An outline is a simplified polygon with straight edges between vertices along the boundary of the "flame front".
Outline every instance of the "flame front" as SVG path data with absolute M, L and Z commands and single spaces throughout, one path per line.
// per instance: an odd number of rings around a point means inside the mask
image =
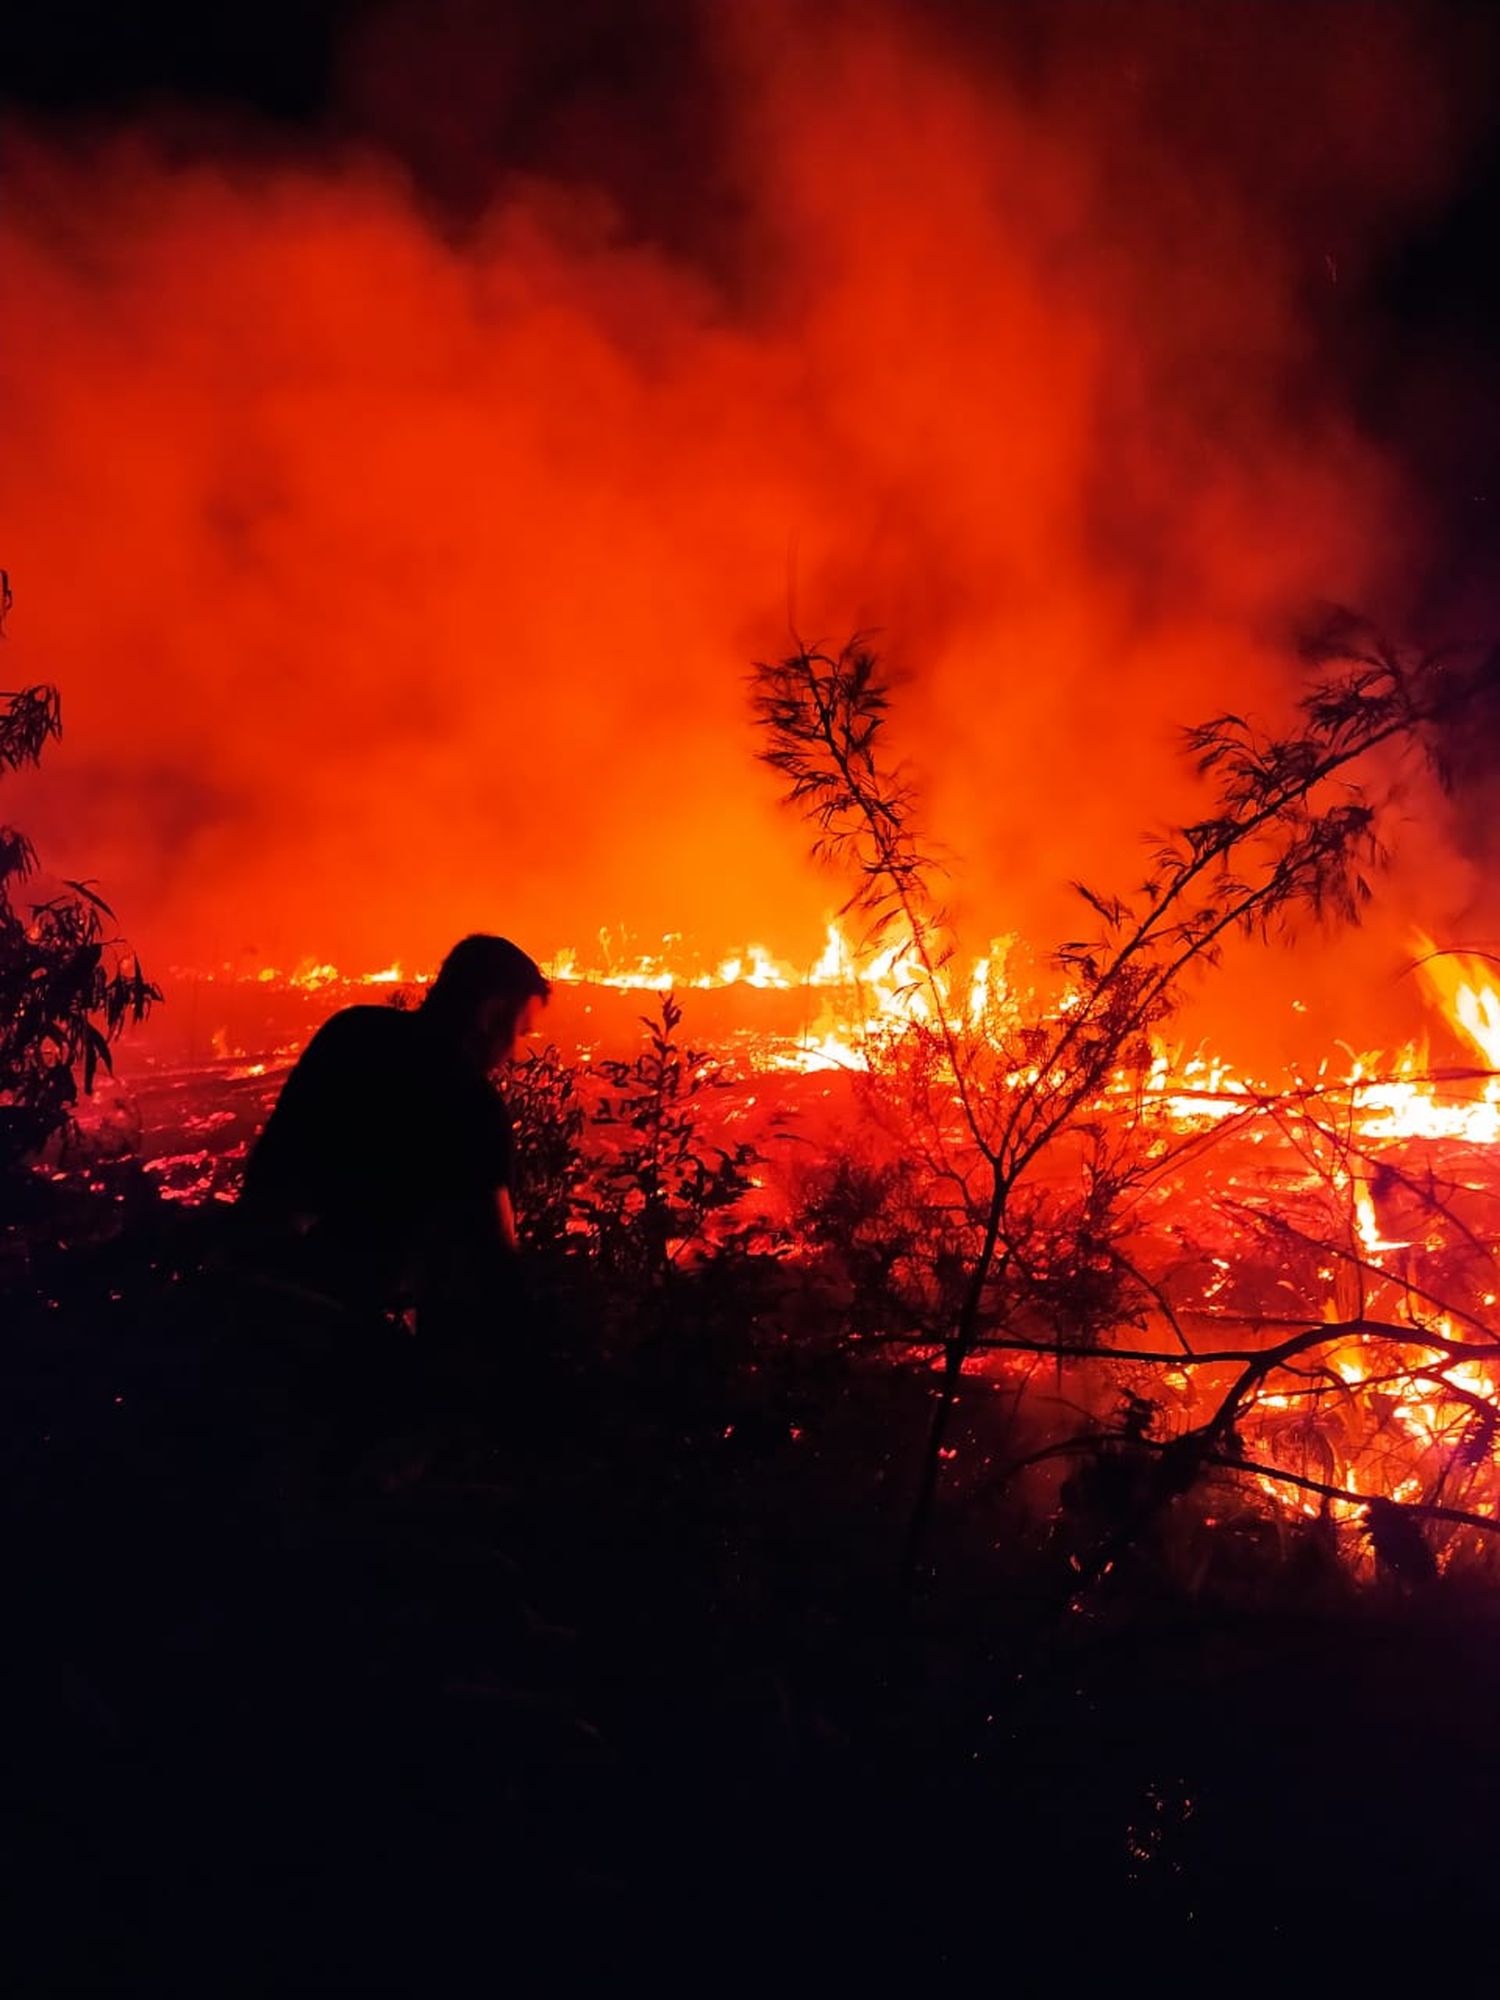
M 1094 1115 L 1144 1135 L 1164 1164 L 1140 1216 L 1138 1255 L 1196 1345 L 1250 1349 L 1290 1325 L 1329 1331 L 1302 1362 L 1271 1370 L 1250 1399 L 1240 1427 L 1252 1482 L 1278 1508 L 1345 1522 L 1358 1534 L 1369 1500 L 1422 1500 L 1464 1520 L 1500 1504 L 1494 1453 L 1500 1407 L 1495 1249 L 1500 1239 L 1500 1083 L 1488 1061 L 1500 993 L 1481 954 L 1435 953 L 1424 938 L 1417 953 L 1435 1012 L 1432 1029 L 1486 1060 L 1444 1070 L 1415 1042 L 1390 1057 L 1342 1055 L 1275 1082 L 1247 1077 L 1207 1050 L 1156 1045 L 1142 1070 L 1109 1078 Z M 757 1082 L 741 1112 L 772 1101 L 765 1073 L 805 1078 L 809 1087 L 855 1091 L 914 1035 L 932 1040 L 940 1013 L 969 1047 L 998 1044 L 1043 1005 L 1015 979 L 1016 940 L 1000 937 L 981 959 L 926 968 L 913 948 L 864 951 L 832 920 L 816 960 L 803 967 L 758 943 L 701 964 L 673 937 L 652 953 L 603 934 L 593 955 L 560 949 L 546 965 L 550 978 L 586 1013 L 591 993 L 727 995 L 737 1066 Z M 288 975 L 262 967 L 249 984 L 306 995 L 323 1009 L 341 1000 L 425 985 L 432 974 L 394 964 L 348 979 L 328 962 L 306 962 Z M 1224 1387 L 1224 1370 L 1191 1366 L 1160 1372 L 1184 1423 L 1201 1422 Z M 1021 1088 L 1040 1079 L 1037 1066 L 1001 1072 L 998 1088 Z M 1080 996 L 1052 995 L 1053 1019 L 1067 1020 Z M 259 1074 L 265 1064 L 240 1062 L 236 1075 Z

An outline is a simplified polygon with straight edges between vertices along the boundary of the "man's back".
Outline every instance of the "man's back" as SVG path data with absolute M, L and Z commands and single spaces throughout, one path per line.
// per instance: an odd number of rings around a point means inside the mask
M 267 1226 L 299 1232 L 330 1283 L 344 1292 L 372 1300 L 414 1289 L 435 1256 L 484 1260 L 499 1252 L 496 1191 L 510 1182 L 511 1134 L 504 1105 L 475 1063 L 421 1012 L 358 1005 L 336 1014 L 318 1031 L 290 1075 L 247 1168 L 242 1199 L 249 1214 Z

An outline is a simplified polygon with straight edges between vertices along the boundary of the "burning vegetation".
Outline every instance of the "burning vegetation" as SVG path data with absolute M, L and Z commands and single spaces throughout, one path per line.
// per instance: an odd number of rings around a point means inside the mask
M 871 1771 L 984 1833 L 959 1878 L 988 1911 L 998 1880 L 1037 1908 L 1158 1909 L 1227 1937 L 1280 1879 L 1262 1832 L 1321 1745 L 1328 1703 L 1357 1730 L 1384 1725 L 1388 1675 L 1398 1701 L 1481 1684 L 1500 1517 L 1496 996 L 1486 957 L 1421 945 L 1415 970 L 1473 1062 L 1436 1065 L 1417 1047 L 1259 1083 L 1173 1041 L 1180 1001 L 1231 932 L 1355 917 L 1376 886 L 1389 795 L 1493 674 L 1492 657 L 1403 655 L 1348 624 L 1316 655 L 1300 710 L 1278 734 L 1223 715 L 1188 733 L 1205 791 L 1201 814 L 1153 843 L 1134 892 L 1079 888 L 1086 933 L 1031 967 L 1013 942 L 967 957 L 946 911 L 912 776 L 885 757 L 890 688 L 870 646 L 799 650 L 755 670 L 759 746 L 850 893 L 817 969 L 799 982 L 764 951 L 679 980 L 670 961 L 555 968 L 560 1039 L 508 1067 L 532 1326 L 459 1383 L 434 1379 L 395 1330 L 339 1328 L 318 1303 L 248 1285 L 223 1224 L 245 1153 L 311 1015 L 345 998 L 420 991 L 395 965 L 353 982 L 328 968 L 196 986 L 197 1005 L 255 1000 L 212 1057 L 166 1046 L 126 1078 L 141 1099 L 134 1131 L 77 1103 L 71 1140 L 44 1151 L 5 1238 L 17 1463 L 41 1505 L 38 1548 L 112 1624 L 87 1680 L 130 1713 L 115 1656 L 143 1591 L 229 1635 L 172 1637 L 208 1676 L 187 1712 L 218 1743 L 220 1688 L 245 1680 L 246 1754 L 296 1792 L 335 1740 L 347 1765 L 332 1823 L 353 1830 L 390 1750 L 444 1722 L 430 1773 L 396 1793 L 424 1843 L 417 1882 L 462 1864 L 469 1834 L 431 1835 L 434 1794 L 512 1820 L 528 1903 L 602 1894 L 620 1926 L 645 1890 L 610 1816 L 671 1802 L 674 1872 L 695 1880 L 690 1826 L 746 1843 L 748 1880 L 802 1873 L 825 1830 L 850 1909 L 886 1818 L 862 1819 Z M 1366 1854 L 1403 1853 L 1390 1777 L 1370 1777 L 1324 1870 L 1349 1909 L 1370 1893 Z M 337 1674 L 331 1699 L 275 1665 L 294 1588 L 300 1652 Z M 67 1526 L 82 1472 L 108 1481 L 116 1521 Z M 527 1578 L 496 1587 L 496 1548 L 526 1550 Z M 684 1034 L 715 1002 L 728 1010 L 706 1048 Z M 809 1789 L 822 1803 L 807 1835 L 785 1819 Z M 274 1000 L 283 1041 L 253 1041 Z M 1148 1649 L 1122 1672 L 1119 1638 Z
M 300 1895 L 259 1894 L 268 1851 L 338 1905 L 310 1983 L 341 1987 L 348 1936 L 431 1992 L 433 1939 L 458 1903 L 487 1970 L 505 1924 L 615 1939 L 702 1903 L 722 1941 L 759 1930 L 724 1884 L 758 1884 L 777 1979 L 831 1908 L 882 1973 L 895 1902 L 927 1984 L 958 1925 L 993 1956 L 1039 1910 L 1110 1940 L 1144 1907 L 1196 1938 L 1281 1937 L 1290 1854 L 1341 1915 L 1415 1895 L 1431 1825 L 1461 1830 L 1443 1864 L 1488 1912 L 1494 1755 L 1482 1733 L 1500 1614 L 1500 963 L 1492 954 L 1497 654 L 1431 639 L 1496 629 L 1479 365 L 1407 263 L 1492 136 L 1495 30 L 1468 7 L 722 4 L 511 8 L 353 4 L 316 130 L 241 126 L 200 111 L 15 118 L 3 135 L 7 559 L 27 582 L 1 723 L 0 940 L 0 1281 L 33 1733 L 17 1798 L 39 1881 L 105 1885 L 64 1971 L 107 1972 L 140 1907 L 243 1956 L 213 1990 L 284 1985 Z M 439 1354 L 388 1299 L 361 1312 L 254 1259 L 237 1204 L 247 1150 L 320 1021 L 351 1002 L 417 1007 L 448 943 L 500 929 L 544 957 L 550 1038 L 500 1072 L 518 1158 L 514 1322 Z M 1326 1836 L 1288 1843 L 1291 1799 Z
M 858 638 L 835 654 L 803 649 L 754 673 L 760 749 L 850 893 L 818 964 L 800 978 L 758 946 L 701 973 L 661 957 L 579 971 L 576 953 L 551 962 L 575 1047 L 526 1056 L 507 1077 L 524 1163 L 522 1232 L 546 1309 L 618 1353 L 731 1339 L 825 1345 L 928 1375 L 932 1405 L 906 1532 L 909 1569 L 929 1562 L 934 1508 L 1021 1510 L 1062 1549 L 1081 1592 L 1184 1511 L 1202 1525 L 1192 1561 L 1206 1562 L 1215 1526 L 1269 1536 L 1282 1561 L 1300 1549 L 1413 1586 L 1447 1571 L 1492 1571 L 1500 1413 L 1500 1210 L 1491 1165 L 1500 1131 L 1496 993 L 1484 958 L 1421 943 L 1415 973 L 1476 1064 L 1435 1068 L 1419 1048 L 1256 1083 L 1172 1040 L 1183 997 L 1233 938 L 1358 921 L 1383 862 L 1388 800 L 1488 685 L 1490 657 L 1402 655 L 1343 618 L 1308 648 L 1311 678 L 1291 728 L 1269 736 L 1238 714 L 1213 717 L 1186 734 L 1206 794 L 1199 816 L 1151 843 L 1145 881 L 1127 895 L 1077 885 L 1089 931 L 1031 970 L 1013 939 L 964 957 L 909 773 L 885 756 L 890 687 L 874 650 Z M 217 1063 L 167 1064 L 152 1118 L 179 1138 L 145 1162 L 146 1184 L 189 1204 L 232 1198 L 245 1145 L 276 1088 L 287 1043 L 235 1056 L 216 1034 Z M 262 972 L 247 985 L 312 1008 L 351 991 L 420 991 L 395 965 L 351 984 L 328 965 Z M 719 995 L 735 1002 L 712 1051 L 683 1043 L 684 1008 Z M 80 1003 L 117 1032 L 139 973 Z M 617 1054 L 627 1014 L 650 992 L 660 997 L 639 1055 Z M 54 1083 L 83 1061 L 81 1045 L 48 1061 Z

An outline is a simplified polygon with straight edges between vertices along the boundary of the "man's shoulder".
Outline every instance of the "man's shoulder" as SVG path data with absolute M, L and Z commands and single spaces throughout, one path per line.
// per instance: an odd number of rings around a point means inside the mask
M 416 1012 L 409 1008 L 386 1004 L 358 1003 L 338 1010 L 323 1023 L 324 1030 L 335 1029 L 346 1032 L 410 1031 L 417 1019 Z
M 331 1016 L 320 1027 L 309 1044 L 308 1053 L 325 1057 L 367 1054 L 374 1056 L 407 1050 L 413 1044 L 415 1016 L 408 1010 L 387 1006 L 359 1004 L 342 1009 Z

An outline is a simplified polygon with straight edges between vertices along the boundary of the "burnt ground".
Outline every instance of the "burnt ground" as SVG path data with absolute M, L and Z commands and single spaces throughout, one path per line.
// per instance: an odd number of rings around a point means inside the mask
M 8 1504 L 4 1944 L 8 1991 L 469 1991 L 640 1976 L 714 1986 L 823 1977 L 1126 1976 L 1173 1986 L 1354 1971 L 1411 1951 L 1458 1968 L 1493 1908 L 1500 1605 L 1446 1584 L 1415 1594 L 1269 1564 L 1248 1544 L 1189 1579 L 1144 1552 L 1077 1603 L 1058 1553 L 991 1509 L 948 1510 L 914 1598 L 893 1581 L 931 1377 L 818 1349 L 715 1344 L 601 1358 L 580 1327 L 542 1322 L 534 1349 L 486 1377 L 432 1382 L 407 1344 L 345 1329 L 250 1286 L 204 1246 L 202 1219 L 154 1208 L 114 1243 L 43 1259 L 8 1293 L 3 1354 Z

